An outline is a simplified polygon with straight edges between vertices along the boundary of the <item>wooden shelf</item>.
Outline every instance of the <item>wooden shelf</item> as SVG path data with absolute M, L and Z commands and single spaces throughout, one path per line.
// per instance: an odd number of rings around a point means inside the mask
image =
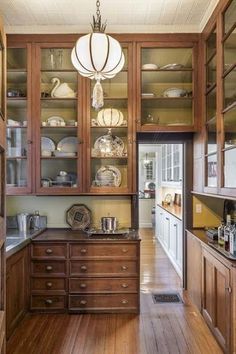
M 236 101 L 234 101 L 234 102 L 225 108 L 223 109 L 222 113 L 224 114 L 236 108 Z
M 116 156 L 109 156 L 103 157 L 105 156 L 101 157 L 95 156 L 91 156 L 92 159 L 98 159 L 96 160 L 104 159 L 108 159 L 112 160 L 110 159 L 114 160 L 112 159 L 127 160 L 128 158 L 128 156 L 124 156 L 120 157 Z
M 27 158 L 27 156 L 22 156 L 14 157 L 6 156 L 7 160 L 20 160 L 18 159 L 22 160 L 26 160 Z
M 42 156 L 40 157 L 42 161 L 43 160 L 76 160 L 78 157 L 78 155 L 75 156 L 67 157 L 53 156 L 49 156 L 47 157 L 45 156 L 46 157 Z

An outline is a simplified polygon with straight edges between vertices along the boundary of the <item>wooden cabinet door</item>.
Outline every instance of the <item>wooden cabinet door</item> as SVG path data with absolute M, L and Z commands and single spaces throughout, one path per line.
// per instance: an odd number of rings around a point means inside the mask
M 213 255 L 203 248 L 202 257 L 202 310 L 203 316 L 219 342 L 223 349 L 228 352 L 229 348 L 230 324 L 230 294 L 231 290 L 230 285 L 230 269 L 218 260 Z
M 187 288 L 189 296 L 194 304 L 196 305 L 199 310 L 200 312 L 201 310 L 201 251 L 201 244 L 199 240 L 189 232 L 187 232 Z
M 7 268 L 6 291 L 6 313 L 7 335 L 8 339 L 19 322 L 24 316 L 27 310 L 28 306 L 28 287 L 29 283 L 28 279 L 29 275 L 28 258 L 28 246 L 22 250 L 18 252 L 11 257 L 7 261 Z

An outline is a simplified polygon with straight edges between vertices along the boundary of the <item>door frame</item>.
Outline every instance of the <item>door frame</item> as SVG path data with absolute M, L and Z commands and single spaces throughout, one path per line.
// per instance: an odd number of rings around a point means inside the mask
M 177 133 L 158 132 L 154 133 L 137 133 L 136 140 L 137 144 L 136 149 L 137 162 L 136 167 L 137 187 L 138 185 L 138 172 L 139 150 L 139 144 L 183 144 L 183 183 L 182 187 L 183 195 L 182 199 L 183 211 L 183 229 L 182 233 L 183 237 L 183 288 L 186 289 L 187 287 L 187 268 L 186 264 L 187 256 L 187 249 L 186 236 L 185 229 L 191 229 L 193 225 L 193 198 L 192 194 L 193 186 L 193 133 Z M 138 229 L 139 227 L 139 209 L 138 190 L 137 195 L 135 199 L 137 203 L 133 203 L 133 218 L 134 222 L 133 226 Z

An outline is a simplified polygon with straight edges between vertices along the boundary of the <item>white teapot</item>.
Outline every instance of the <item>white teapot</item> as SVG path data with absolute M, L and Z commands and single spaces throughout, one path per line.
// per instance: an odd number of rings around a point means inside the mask
M 76 92 L 75 92 L 71 89 L 67 83 L 60 83 L 60 79 L 56 77 L 54 78 L 52 78 L 51 81 L 52 82 L 54 86 L 51 92 L 51 97 L 58 98 L 72 98 L 76 97 Z

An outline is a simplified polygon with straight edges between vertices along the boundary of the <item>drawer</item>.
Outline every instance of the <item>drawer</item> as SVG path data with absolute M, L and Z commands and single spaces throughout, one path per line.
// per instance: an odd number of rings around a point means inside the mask
M 101 257 L 137 257 L 137 255 L 138 249 L 137 244 L 102 244 L 88 244 L 85 243 L 81 244 L 70 244 L 70 258 Z
M 137 275 L 138 271 L 138 265 L 136 261 L 124 260 L 115 261 L 107 260 L 100 260 L 102 261 L 96 260 L 97 261 L 89 260 L 71 260 L 70 263 L 70 275 L 73 276 L 77 275 L 84 276 L 92 275 L 93 276 L 104 276 L 115 275 L 124 276 Z
M 67 272 L 67 265 L 66 261 L 58 261 L 52 260 L 50 261 L 31 261 L 31 274 L 34 275 L 39 275 L 46 276 L 46 275 L 50 276 L 54 275 L 55 276 L 66 276 Z
M 126 278 L 122 279 L 107 278 L 103 279 L 96 278 L 96 279 L 75 278 L 71 278 L 69 281 L 69 293 L 98 293 L 105 292 L 103 293 L 112 292 L 138 292 L 138 279 L 130 279 Z
M 31 247 L 31 256 L 34 258 L 58 258 L 65 259 L 67 255 L 67 245 L 65 244 L 45 243 L 41 244 L 41 243 L 36 244 L 35 242 Z
M 54 296 L 40 295 L 32 295 L 31 298 L 31 310 L 62 310 L 66 308 L 66 297 L 64 296 L 60 296 L 52 295 Z
M 80 310 L 84 312 L 94 310 L 105 310 L 110 311 L 108 310 L 129 309 L 138 309 L 138 295 L 132 294 L 112 294 L 106 295 L 69 295 L 69 310 Z
M 65 291 L 66 293 L 67 287 L 67 283 L 65 278 L 31 278 L 31 290 L 34 291 Z

